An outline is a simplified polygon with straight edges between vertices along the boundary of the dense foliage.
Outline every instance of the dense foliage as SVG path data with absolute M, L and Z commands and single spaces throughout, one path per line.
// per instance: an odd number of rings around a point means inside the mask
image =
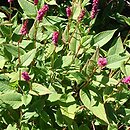
M 53 0 L 9 0 L 5 2 L 5 0 L 0 0 L 0 84 L 0 130 L 93 130 L 119 130 L 130 130 L 130 93 L 129 89 L 130 81 L 130 13 L 130 2 L 126 0 Z

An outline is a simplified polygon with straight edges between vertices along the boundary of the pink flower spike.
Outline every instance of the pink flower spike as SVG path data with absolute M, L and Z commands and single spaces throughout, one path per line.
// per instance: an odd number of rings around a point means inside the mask
M 13 0 L 8 0 L 9 3 L 13 2 Z
M 60 32 L 57 31 L 53 32 L 52 41 L 53 41 L 55 46 L 57 46 L 58 39 L 59 35 L 59 33 Z
M 81 12 L 79 16 L 78 17 L 78 22 L 80 22 L 83 18 L 85 14 L 85 10 L 83 10 L 85 9 L 81 10 Z
M 130 76 L 125 77 L 123 80 L 122 78 L 122 83 L 126 84 L 130 84 Z
M 29 72 L 24 71 L 26 72 L 22 72 L 22 77 L 25 81 L 29 81 L 31 79 L 28 73 Z
M 48 5 L 44 5 L 37 13 L 37 15 L 36 19 L 39 21 L 40 21 L 44 18 L 43 17 L 48 10 L 49 10 L 49 6 Z
M 67 7 L 66 10 L 66 14 L 68 18 L 71 16 L 72 12 L 70 7 Z
M 27 28 L 28 20 L 25 20 L 23 25 L 22 26 L 20 30 L 20 34 L 22 35 L 26 35 L 28 32 Z
M 105 58 L 101 58 L 101 56 L 98 60 L 97 64 L 101 67 L 103 67 L 107 65 L 107 59 Z
M 34 5 L 37 5 L 38 4 L 38 0 L 34 0 Z
M 91 15 L 91 19 L 94 19 L 98 11 L 99 0 L 93 0 L 92 8 Z

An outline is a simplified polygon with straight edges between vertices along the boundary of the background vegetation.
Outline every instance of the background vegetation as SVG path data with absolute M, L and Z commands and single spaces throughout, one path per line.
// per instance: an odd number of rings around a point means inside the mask
M 129 90 L 130 80 L 130 2 L 127 0 L 47 0 L 31 1 L 33 0 L 15 0 L 10 1 L 0 0 L 0 82 L 0 130 L 100 130 L 130 130 L 130 92 Z

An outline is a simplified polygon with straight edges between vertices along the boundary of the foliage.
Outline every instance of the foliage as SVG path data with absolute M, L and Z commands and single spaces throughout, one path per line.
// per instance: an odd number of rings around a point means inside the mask
M 130 3 L 126 0 L 100 0 L 96 14 L 91 17 L 91 13 L 95 8 L 91 6 L 98 6 L 91 0 L 66 0 L 62 1 L 58 0 L 39 0 L 38 5 L 34 5 L 33 0 L 16 0 L 9 3 L 3 4 L 0 8 L 0 130 L 82 130 L 101 129 L 106 130 L 116 130 L 120 129 L 127 130 L 130 128 L 130 92 L 129 90 L 130 80 L 122 82 L 123 78 L 130 76 L 130 23 L 130 15 L 128 15 Z M 46 4 L 49 6 L 49 10 L 46 10 L 42 20 L 36 20 L 38 11 Z M 103 66 L 99 66 L 98 61 L 99 57 L 106 57 L 107 63 Z M 27 27 L 26 34 L 19 34 L 20 30 Z M 68 5 L 71 8 L 69 8 L 71 12 L 65 12 Z M 29 75 L 23 75 L 23 72 L 28 72 Z M 25 78 L 30 75 L 29 79 Z M 72 13 L 67 15 L 66 13 Z

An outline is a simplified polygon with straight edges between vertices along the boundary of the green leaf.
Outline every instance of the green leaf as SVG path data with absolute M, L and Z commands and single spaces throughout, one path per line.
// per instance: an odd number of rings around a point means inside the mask
M 76 3 L 78 2 L 74 2 L 73 11 L 72 10 L 73 14 L 73 19 L 76 20 L 77 20 L 79 15 L 80 15 L 81 10 L 81 6 L 80 2 Z
M 116 54 L 112 55 L 111 55 L 107 57 L 107 60 L 108 62 L 106 67 L 108 68 L 115 69 L 121 67 L 121 65 L 123 62 L 128 60 L 129 56 L 123 56 Z
M 110 30 L 101 32 L 94 36 L 94 46 L 98 46 L 101 47 L 107 43 L 113 36 L 116 30 L 115 28 L 114 30 Z
M 66 67 L 70 65 L 72 61 L 73 57 L 74 56 L 63 56 L 62 59 L 63 62 L 62 67 Z
M 25 13 L 27 15 L 33 17 L 31 16 L 36 17 L 36 9 L 34 5 L 34 4 L 31 3 L 26 0 L 18 0 L 19 4 Z
M 0 12 L 0 18 L 6 18 L 6 15 L 4 13 Z
M 13 45 L 5 45 L 6 50 L 12 54 L 13 56 L 18 57 L 18 47 Z M 26 52 L 24 50 L 20 48 L 20 55 L 22 55 Z
M 80 96 L 81 100 L 85 106 L 86 108 L 87 106 L 87 110 L 88 109 L 92 112 L 94 112 L 92 113 L 100 119 L 104 121 L 108 124 L 109 124 L 105 110 L 103 103 L 102 104 L 99 100 L 99 97 L 95 92 L 91 90 L 87 90 L 86 88 L 82 89 L 80 91 Z
M 76 107 L 76 105 L 74 97 L 71 95 L 64 95 L 61 97 L 61 101 L 63 102 L 60 107 L 61 113 L 66 116 L 70 118 L 70 119 L 74 119 L 76 110 L 77 110 Z
M 76 53 L 77 52 L 80 45 L 80 40 L 81 38 L 79 34 L 80 34 L 79 30 L 77 29 L 74 34 L 71 35 L 73 35 L 70 41 L 69 46 L 70 51 L 73 51 L 71 52 Z
M 49 45 L 49 46 L 46 50 L 46 57 L 49 58 L 53 53 L 55 49 L 55 46 L 53 44 Z
M 56 0 L 45 0 L 45 2 L 49 5 L 57 5 Z
M 29 91 L 30 94 L 38 96 L 41 95 L 51 94 L 52 92 L 47 88 L 40 84 L 36 83 L 32 83 L 32 90 Z
M 65 44 L 69 39 L 69 33 L 68 26 L 69 26 L 68 24 L 65 28 L 65 29 L 62 35 L 62 39 Z
M 68 77 L 69 79 L 74 80 L 79 84 L 85 80 L 84 76 L 79 72 L 72 72 L 74 73 L 70 73 L 70 75 Z
M 48 16 L 44 18 L 42 22 L 44 26 L 47 25 L 53 25 L 54 27 L 54 24 L 59 23 L 66 20 L 66 19 L 56 16 Z
M 0 92 L 5 93 L 13 91 L 14 93 L 14 91 L 10 85 L 9 87 L 9 85 L 2 81 L 0 81 Z
M 31 102 L 32 98 L 32 96 L 28 94 L 29 95 L 23 95 L 21 99 L 22 99 L 23 104 L 26 106 Z
M 124 52 L 123 44 L 121 38 L 119 37 L 115 39 L 113 43 L 114 45 L 109 49 L 108 53 L 109 57 L 110 55 L 119 54 Z
M 112 124 L 108 125 L 108 126 L 107 130 L 118 130 L 118 129 L 117 125 Z
M 16 126 L 17 125 L 13 125 L 13 126 L 10 124 L 9 124 L 6 130 L 18 130 Z
M 8 92 L 10 93 L 1 94 L 0 96 L 0 100 L 1 100 L 5 103 L 10 105 L 13 109 L 17 109 L 21 106 L 23 105 L 21 98 L 22 98 L 22 94 L 15 92 Z
M 55 93 L 50 94 L 48 98 L 49 101 L 54 102 L 60 100 L 61 94 L 58 94 L 54 92 Z
M 30 64 L 33 60 L 35 56 L 36 53 L 36 49 L 34 49 L 25 54 L 20 57 L 21 59 L 21 64 L 22 66 L 26 66 L 30 65 Z
M 3 69 L 4 65 L 5 65 L 6 59 L 2 56 L 0 56 L 0 69 Z

